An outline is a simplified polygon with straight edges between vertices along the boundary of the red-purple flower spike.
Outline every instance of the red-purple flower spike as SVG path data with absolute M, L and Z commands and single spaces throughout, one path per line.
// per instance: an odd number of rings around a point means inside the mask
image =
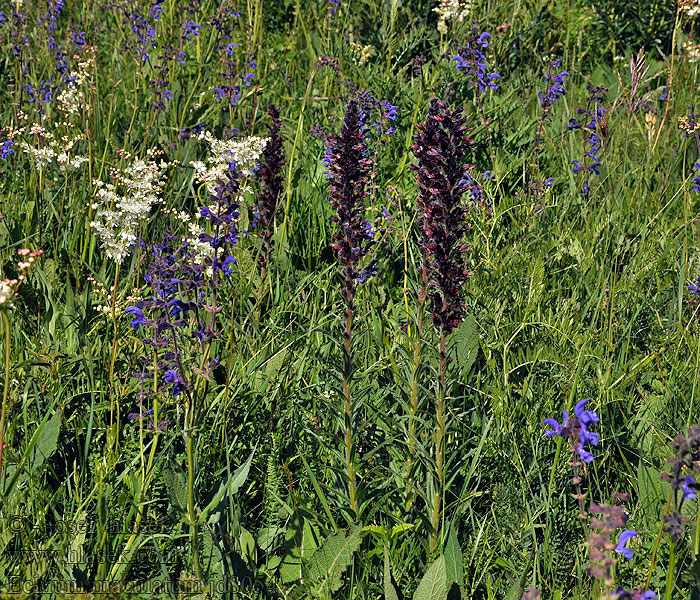
M 467 248 L 463 242 L 467 226 L 465 221 L 467 208 L 461 201 L 469 183 L 465 177 L 465 158 L 471 147 L 471 139 L 466 135 L 467 127 L 461 110 L 452 111 L 441 101 L 432 99 L 424 125 L 418 125 L 413 150 L 419 162 L 415 168 L 419 187 L 418 206 L 418 223 L 421 230 L 421 241 L 431 303 L 430 309 L 435 326 L 448 334 L 461 323 L 464 317 L 464 302 L 461 296 L 461 288 L 469 276 L 466 254 Z
M 330 201 L 338 214 L 331 219 L 338 225 L 338 231 L 333 235 L 335 242 L 331 245 L 337 254 L 345 282 L 345 296 L 349 310 L 354 309 L 354 298 L 356 291 L 356 281 L 361 275 L 361 261 L 366 256 L 374 242 L 371 226 L 364 215 L 364 199 L 368 194 L 367 188 L 370 170 L 370 162 L 366 155 L 367 151 L 361 111 L 358 102 L 353 99 L 348 103 L 343 126 L 339 135 L 332 136 L 326 159 L 330 184 Z
M 353 437 L 353 410 L 351 393 L 352 361 L 352 326 L 355 307 L 354 300 L 358 282 L 366 278 L 360 264 L 373 244 L 374 231 L 364 215 L 364 200 L 368 193 L 367 189 L 371 164 L 368 159 L 363 116 L 357 100 L 350 100 L 347 106 L 344 122 L 340 134 L 332 136 L 325 160 L 330 188 L 330 202 L 337 212 L 333 219 L 338 227 L 332 246 L 337 254 L 344 280 L 345 308 L 343 342 L 343 384 L 344 442 L 350 507 L 354 517 L 360 516 L 355 479 L 355 447 Z
M 466 229 L 466 207 L 462 203 L 462 198 L 470 184 L 466 175 L 465 158 L 472 145 L 461 110 L 452 111 L 441 101 L 432 99 L 424 125 L 418 125 L 413 150 L 419 162 L 415 167 L 419 190 L 417 202 L 423 261 L 423 283 L 419 297 L 423 297 L 427 290 L 434 325 L 439 329 L 439 354 L 438 367 L 439 383 L 436 408 L 435 449 L 435 484 L 432 504 L 431 533 L 429 550 L 432 555 L 437 549 L 444 529 L 441 508 L 446 482 L 445 466 L 446 404 L 446 367 L 447 363 L 446 340 L 448 334 L 463 321 L 465 304 L 461 295 L 462 287 L 469 275 L 466 256 L 467 249 L 463 242 Z
M 263 184 L 258 207 L 258 213 L 257 217 L 263 243 L 263 248 L 258 260 L 259 268 L 264 269 L 268 262 L 273 245 L 272 237 L 274 232 L 275 216 L 278 209 L 278 203 L 282 193 L 284 184 L 283 168 L 285 164 L 283 145 L 283 139 L 280 132 L 281 128 L 280 111 L 279 107 L 269 106 L 268 113 L 271 119 L 268 131 L 269 140 L 262 154 L 263 158 L 258 174 Z

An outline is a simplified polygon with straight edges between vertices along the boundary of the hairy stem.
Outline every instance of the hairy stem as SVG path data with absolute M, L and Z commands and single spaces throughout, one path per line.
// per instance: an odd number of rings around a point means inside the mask
M 432 533 L 430 541 L 430 552 L 434 553 L 438 544 L 438 536 L 442 537 L 440 531 L 442 527 L 441 508 L 441 501 L 444 491 L 445 481 L 444 464 L 446 423 L 445 418 L 446 390 L 445 372 L 446 368 L 446 335 L 444 326 L 440 327 L 438 373 L 439 371 L 439 384 L 436 413 L 436 427 L 435 448 L 436 464 L 435 468 L 436 488 L 434 492 L 432 518 Z
M 355 517 L 359 517 L 359 510 L 357 499 L 354 463 L 354 452 L 352 402 L 350 384 L 352 373 L 351 351 L 352 333 L 353 303 L 352 297 L 348 296 L 348 300 L 345 317 L 344 345 L 343 389 L 344 403 L 345 451 L 350 505 Z
M 4 433 L 6 414 L 8 395 L 9 397 L 10 371 L 10 324 L 6 309 L 0 312 L 2 316 L 3 327 L 5 339 L 5 374 L 2 401 L 2 407 L 0 415 L 0 477 L 2 473 L 2 464 L 4 445 Z

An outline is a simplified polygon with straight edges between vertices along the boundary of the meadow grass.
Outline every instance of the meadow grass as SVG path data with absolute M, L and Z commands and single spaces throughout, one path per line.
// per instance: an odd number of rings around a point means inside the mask
M 663 598 L 696 598 L 700 590 L 697 502 L 680 488 L 699 467 L 697 450 L 671 483 L 661 477 L 675 453 L 671 441 L 699 420 L 700 297 L 691 290 L 700 269 L 695 171 L 700 149 L 693 15 L 678 4 L 641 1 L 632 13 L 613 2 L 478 1 L 438 30 L 437 1 L 387 0 L 243 2 L 118 0 L 112 3 L 0 1 L 0 187 L 3 333 L 3 449 L 0 459 L 0 589 L 3 597 L 328 598 L 639 598 L 648 590 Z M 421 229 L 415 137 L 434 97 L 464 111 L 472 145 L 460 164 L 470 165 L 464 240 L 470 275 L 462 289 L 465 318 L 445 337 L 433 325 L 434 305 L 424 298 L 425 239 Z M 357 195 L 376 242 L 353 276 L 342 275 L 333 236 L 343 218 L 329 200 L 338 137 L 351 98 L 371 112 L 360 136 L 367 143 L 364 193 Z M 268 136 L 268 105 L 280 106 L 284 162 L 269 252 L 254 211 L 263 190 L 249 136 Z M 631 560 L 613 551 L 621 529 L 615 527 L 605 575 L 593 573 L 592 506 L 615 503 L 618 494 L 626 494 Z M 573 466 L 569 432 L 548 438 L 543 422 L 586 399 L 599 418 L 593 462 Z M 478 33 L 490 32 L 485 65 L 501 78 L 480 92 L 452 59 L 472 33 L 472 18 Z M 216 154 L 203 132 L 218 140 L 237 140 L 236 172 L 205 182 Z M 545 110 L 536 93 L 547 89 L 547 68 L 558 57 L 566 91 Z M 130 204 L 129 223 L 113 213 L 116 196 L 99 197 L 110 182 Z M 663 517 L 678 512 L 686 521 L 675 540 L 664 528 Z M 194 249 L 203 234 L 200 262 L 176 248 L 183 236 Z M 132 238 L 103 243 L 117 221 Z M 588 130 L 568 127 L 597 118 L 595 149 Z M 356 281 L 370 258 L 376 258 L 376 275 Z M 352 336 L 343 334 L 352 303 Z M 215 214 L 196 219 L 203 205 Z

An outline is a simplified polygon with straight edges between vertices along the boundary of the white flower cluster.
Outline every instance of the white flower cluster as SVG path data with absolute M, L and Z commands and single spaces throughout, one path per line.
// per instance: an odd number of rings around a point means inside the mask
M 681 45 L 686 54 L 689 63 L 694 63 L 700 61 L 700 45 L 693 44 L 689 39 Z
M 90 82 L 92 73 L 91 70 L 94 64 L 95 58 L 94 50 L 84 60 L 79 62 L 77 71 L 70 72 L 70 77 L 72 80 L 64 90 L 57 96 L 58 107 L 68 113 L 73 114 L 79 114 L 84 106 L 86 106 L 84 88 Z
M 164 172 L 172 163 L 156 159 L 163 152 L 153 149 L 148 151 L 146 159 L 134 159 L 127 151 L 120 152 L 123 160 L 132 162 L 124 169 L 112 169 L 109 174 L 114 183 L 105 183 L 99 180 L 93 182 L 97 189 L 98 201 L 92 204 L 92 209 L 97 211 L 90 225 L 100 237 L 101 245 L 108 257 L 121 264 L 129 252 L 130 247 L 136 243 L 140 225 L 148 218 L 152 206 L 162 201 L 159 197 L 164 181 Z
M 54 160 L 61 173 L 68 173 L 79 168 L 89 159 L 83 156 L 72 154 L 73 148 L 77 142 L 85 138 L 85 134 L 79 134 L 74 137 L 64 135 L 57 139 L 52 132 L 40 125 L 34 124 L 29 129 L 29 133 L 34 136 L 34 143 L 30 144 L 25 140 L 20 140 L 17 144 L 24 152 L 30 156 L 37 168 L 43 169 L 50 165 Z M 10 139 L 24 133 L 26 127 L 11 132 Z M 73 127 L 73 124 L 55 122 L 55 127 Z
M 226 174 L 231 163 L 235 163 L 236 168 L 242 178 L 236 203 L 243 205 L 245 196 L 251 190 L 247 180 L 253 175 L 268 139 L 254 136 L 250 136 L 239 140 L 218 140 L 210 132 L 206 131 L 197 136 L 199 140 L 207 143 L 209 147 L 209 154 L 205 161 L 193 161 L 191 164 L 195 172 L 195 180 L 205 185 L 206 191 L 209 197 L 216 192 L 217 180 L 226 180 Z M 206 259 L 213 257 L 213 250 L 208 243 L 200 241 L 200 237 L 205 231 L 201 215 L 198 212 L 195 218 L 185 212 L 173 212 L 176 218 L 185 224 L 187 231 L 186 239 L 188 246 L 194 253 L 196 262 L 201 265 Z M 214 204 L 208 207 L 215 215 L 218 211 L 219 207 Z
M 448 29 L 447 22 L 452 21 L 462 22 L 466 19 L 471 11 L 472 5 L 471 0 L 439 0 L 439 5 L 432 10 L 438 14 L 438 21 L 437 28 L 440 33 L 447 34 Z
M 195 160 L 191 164 L 195 171 L 195 179 L 199 182 L 204 183 L 209 194 L 215 193 L 217 179 L 224 179 L 230 163 L 235 163 L 236 168 L 244 179 L 252 176 L 253 172 L 269 138 L 250 136 L 240 140 L 220 140 L 216 138 L 207 130 L 198 135 L 199 141 L 204 141 L 209 145 L 210 153 L 205 162 Z
M 16 295 L 19 288 L 25 279 L 29 270 L 35 262 L 37 257 L 43 255 L 43 250 L 32 252 L 29 248 L 24 248 L 17 251 L 20 258 L 17 267 L 19 271 L 19 276 L 15 279 L 5 279 L 0 282 L 0 309 L 4 310 L 13 308 Z
M 141 299 L 141 290 L 138 288 L 133 288 L 131 293 L 124 299 L 117 297 L 115 292 L 114 284 L 108 289 L 103 283 L 88 275 L 87 280 L 92 283 L 94 287 L 95 294 L 92 300 L 94 308 L 108 317 L 115 318 L 122 314 L 125 308 L 134 304 Z
M 214 250 L 209 243 L 201 241 L 200 236 L 205 233 L 204 229 L 201 225 L 201 216 L 197 214 L 197 220 L 193 220 L 191 215 L 184 211 L 171 210 L 164 207 L 163 212 L 167 214 L 171 214 L 178 220 L 184 224 L 187 230 L 187 234 L 182 237 L 187 243 L 187 248 L 193 252 L 195 264 L 203 264 L 206 258 L 213 258 L 214 254 Z M 211 276 L 213 272 L 212 266 L 207 268 L 206 272 L 207 276 Z M 212 210 L 216 211 L 217 207 L 212 207 Z
M 686 15 L 691 18 L 694 18 L 700 14 L 700 0 L 687 0 L 680 2 L 680 10 Z

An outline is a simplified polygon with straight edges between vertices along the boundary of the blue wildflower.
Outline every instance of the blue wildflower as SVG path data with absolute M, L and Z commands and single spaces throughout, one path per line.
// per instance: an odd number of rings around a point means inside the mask
M 697 499 L 697 494 L 695 490 L 699 487 L 697 483 L 692 475 L 685 476 L 684 482 L 682 486 L 683 494 L 683 499 Z
M 546 437 L 558 436 L 570 439 L 576 451 L 581 459 L 585 463 L 590 463 L 594 457 L 585 447 L 587 445 L 597 446 L 599 442 L 599 434 L 590 431 L 589 427 L 593 424 L 599 423 L 599 419 L 595 412 L 585 410 L 585 406 L 589 399 L 584 399 L 577 403 L 574 410 L 574 416 L 570 417 L 566 410 L 562 410 L 565 422 L 561 424 L 553 418 L 544 419 L 542 423 L 548 425 L 552 428 L 545 432 Z
M 627 560 L 632 559 L 633 555 L 633 551 L 625 546 L 626 544 L 631 538 L 639 536 L 637 532 L 633 530 L 624 530 L 620 535 L 617 544 L 615 548 L 615 552 L 622 554 Z

